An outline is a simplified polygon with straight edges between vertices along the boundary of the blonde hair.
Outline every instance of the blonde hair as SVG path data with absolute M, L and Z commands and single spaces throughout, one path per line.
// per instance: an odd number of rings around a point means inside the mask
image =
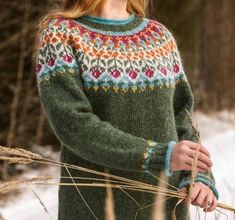
M 62 6 L 50 11 L 40 19 L 37 28 L 35 36 L 35 46 L 33 56 L 34 58 L 39 41 L 39 36 L 41 32 L 47 25 L 52 19 L 61 17 L 66 18 L 77 18 L 95 11 L 100 11 L 102 8 L 106 1 L 107 0 L 64 0 Z M 134 13 L 138 16 L 143 17 L 147 16 L 149 12 L 148 11 L 149 0 L 127 0 L 127 11 L 130 13 Z
M 58 8 L 54 10 L 52 10 L 44 16 L 42 18 L 39 24 L 40 28 L 41 27 L 47 24 L 51 19 L 59 17 L 72 18 L 76 18 L 86 14 L 88 14 L 95 11 L 100 11 L 105 3 L 107 1 L 105 0 L 64 0 L 62 8 Z M 139 16 L 141 17 L 145 17 L 146 16 L 148 12 L 148 8 L 149 0 L 127 0 L 127 11 L 130 13 L 135 13 Z

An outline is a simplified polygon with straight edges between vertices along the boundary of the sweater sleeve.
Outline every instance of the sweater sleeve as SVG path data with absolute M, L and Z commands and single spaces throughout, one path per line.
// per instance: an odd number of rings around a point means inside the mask
M 39 46 L 36 53 L 36 62 L 37 82 L 40 99 L 48 121 L 58 140 L 66 147 L 79 156 L 94 163 L 117 169 L 137 171 L 154 171 L 159 172 L 165 168 L 165 158 L 168 148 L 168 144 L 158 145 L 156 141 L 132 135 L 114 127 L 110 122 L 102 120 L 95 114 L 93 113 L 92 106 L 85 93 L 82 76 L 79 63 L 76 56 L 74 43 L 72 42 L 73 36 L 64 22 L 60 22 L 56 20 L 50 23 L 40 35 Z M 155 156 L 153 161 L 151 156 Z
M 171 36 L 173 44 L 172 49 L 171 59 L 175 75 L 175 80 L 176 84 L 175 88 L 173 101 L 175 120 L 176 128 L 179 141 L 185 140 L 189 140 L 194 142 L 199 143 L 200 139 L 200 133 L 197 128 L 193 125 L 192 116 L 194 105 L 194 99 L 192 91 L 187 75 L 185 71 L 179 50 L 178 51 L 177 43 L 175 39 L 169 30 L 168 31 Z M 206 173 L 200 172 L 196 175 L 195 182 L 201 182 L 209 186 L 214 193 L 214 194 L 218 199 L 218 194 L 217 190 L 215 186 L 215 180 L 213 175 L 211 171 Z M 181 173 L 181 181 L 179 185 L 179 188 L 185 187 L 189 185 L 191 181 L 191 171 L 187 171 L 183 170 Z
M 182 80 L 184 81 L 179 81 L 176 86 L 175 94 L 174 99 L 175 118 L 178 136 L 180 141 L 184 140 L 188 140 L 192 141 L 196 143 L 200 143 L 200 132 L 194 127 L 193 126 L 190 117 L 192 117 L 193 108 L 194 104 L 194 101 L 192 93 L 189 82 Z M 219 195 L 218 192 L 215 186 L 215 179 L 211 170 L 209 171 L 204 173 L 202 172 L 198 172 L 195 178 L 195 182 L 201 182 L 205 184 L 210 187 L 210 188 L 218 199 Z M 189 186 L 191 182 L 191 171 L 182 170 L 181 175 L 181 181 L 178 187 L 181 188 Z M 191 115 L 189 118 L 189 114 Z

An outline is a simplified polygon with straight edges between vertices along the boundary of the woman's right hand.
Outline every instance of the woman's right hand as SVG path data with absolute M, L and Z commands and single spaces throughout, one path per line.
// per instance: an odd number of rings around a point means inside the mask
M 212 165 L 213 164 L 210 158 L 210 155 L 208 151 L 205 147 L 200 144 L 188 140 L 184 140 L 175 144 L 173 150 L 171 157 L 170 166 L 171 171 L 190 170 L 192 170 L 192 166 L 197 148 L 199 148 L 198 160 L 197 164 L 197 168 L 199 172 L 207 172 Z

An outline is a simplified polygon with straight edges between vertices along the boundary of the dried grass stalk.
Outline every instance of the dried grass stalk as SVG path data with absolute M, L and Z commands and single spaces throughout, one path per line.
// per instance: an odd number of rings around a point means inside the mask
M 34 153 L 30 151 L 26 150 L 22 148 L 8 148 L 0 145 L 0 154 L 3 155 L 16 156 L 23 157 L 31 159 L 43 159 L 41 155 Z
M 4 194 L 8 192 L 19 188 L 23 185 L 37 183 L 42 183 L 46 184 L 46 181 L 50 180 L 53 178 L 49 176 L 43 176 L 41 177 L 25 178 L 24 178 L 17 180 L 10 181 L 6 182 L 0 184 L 0 193 Z
M 165 212 L 165 205 L 166 199 L 165 201 L 166 195 L 162 194 L 157 194 L 155 198 L 156 203 L 155 204 L 153 211 L 153 219 L 161 220 L 165 220 L 166 219 Z M 167 185 L 166 183 L 168 182 L 168 178 L 165 176 L 163 172 L 161 172 L 160 179 L 164 180 L 159 182 L 159 187 L 167 189 Z
M 33 161 L 32 159 L 24 158 L 16 157 L 12 157 L 0 156 L 0 160 L 8 162 L 9 164 L 13 163 L 24 164 L 26 164 L 24 165 L 32 163 Z
M 110 184 L 110 181 L 108 177 L 105 177 L 106 181 L 105 182 L 106 186 L 106 190 L 105 207 L 105 219 L 108 220 L 113 220 L 117 219 L 115 217 L 115 210 L 114 206 L 115 207 L 113 195 L 112 188 L 107 186 Z M 105 172 L 108 173 L 108 171 Z

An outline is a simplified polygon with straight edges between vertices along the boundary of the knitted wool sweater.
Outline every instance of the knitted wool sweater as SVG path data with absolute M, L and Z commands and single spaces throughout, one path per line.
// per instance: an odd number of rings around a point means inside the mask
M 197 141 L 196 135 L 186 111 L 192 113 L 194 102 L 192 91 L 189 84 L 175 40 L 171 32 L 161 23 L 153 19 L 145 18 L 133 14 L 128 18 L 119 20 L 88 16 L 83 16 L 75 19 L 61 18 L 55 18 L 51 20 L 46 28 L 41 32 L 39 48 L 37 52 L 36 67 L 39 95 L 48 120 L 54 132 L 61 144 L 61 161 L 100 171 L 108 171 L 112 174 L 156 185 L 159 182 L 148 173 L 158 176 L 162 170 L 169 178 L 169 183 L 176 187 L 184 187 L 190 184 L 190 171 L 170 172 L 170 163 L 171 153 L 175 143 L 181 140 Z M 78 194 L 74 186 L 59 186 L 59 220 L 96 219 L 105 219 L 105 189 L 84 187 L 79 189 L 83 197 Z M 150 220 L 153 206 L 147 206 L 154 203 L 154 195 L 142 192 L 128 191 L 129 195 L 118 189 L 113 189 L 116 220 L 133 220 L 139 207 L 147 207 L 138 211 L 137 220 Z M 208 185 L 218 197 L 213 175 L 208 173 L 199 173 L 195 180 Z M 171 219 L 171 213 L 178 199 L 171 199 L 166 201 L 165 210 L 167 219 Z M 176 210 L 177 218 L 183 220 L 187 218 L 187 207 L 181 203 Z M 71 170 L 71 175 L 91 178 L 96 176 L 79 171 Z M 68 176 L 67 170 L 61 168 L 61 176 Z M 84 200 L 89 205 L 90 209 L 85 205 Z M 73 181 L 84 182 L 83 179 Z M 61 183 L 66 181 L 61 178 Z

